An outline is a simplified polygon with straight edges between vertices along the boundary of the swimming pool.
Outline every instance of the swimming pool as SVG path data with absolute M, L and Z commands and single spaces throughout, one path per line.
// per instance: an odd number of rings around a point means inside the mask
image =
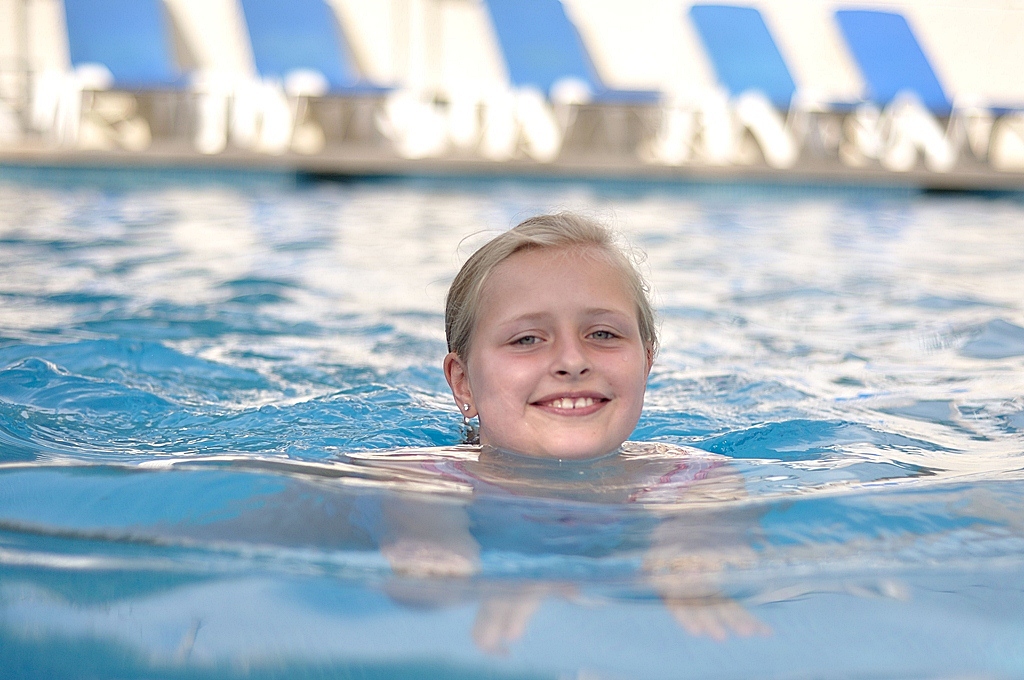
M 16 171 L 0 173 L 0 652 L 6 677 L 417 677 L 460 678 L 1019 677 L 1024 673 L 1024 204 L 1015 196 L 930 195 L 898 190 L 405 180 L 299 184 L 286 175 Z M 458 443 L 461 424 L 441 375 L 443 294 L 462 259 L 489 234 L 537 211 L 578 208 L 612 223 L 647 252 L 663 338 L 636 440 L 694 447 L 715 457 L 718 480 L 636 507 L 569 492 L 474 500 L 470 519 L 481 546 L 479 574 L 465 578 L 394 574 L 376 547 L 373 523 L 388 502 L 465 509 L 465 489 L 424 469 L 473 459 Z M 570 468 L 539 470 L 544 478 L 584 479 L 597 472 Z M 635 454 L 641 466 L 659 461 L 657 449 Z M 651 544 L 668 549 L 653 572 Z

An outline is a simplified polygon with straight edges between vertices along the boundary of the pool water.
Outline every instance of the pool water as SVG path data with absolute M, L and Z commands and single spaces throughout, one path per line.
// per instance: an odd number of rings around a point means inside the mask
M 1019 196 L 932 195 L 903 190 L 419 180 L 316 183 L 269 175 L 6 170 L 0 171 L 0 655 L 4 677 L 723 678 L 1022 677 L 1024 658 L 1024 203 Z M 616 461 L 577 465 L 488 458 L 460 443 L 462 425 L 442 375 L 444 294 L 461 261 L 488 237 L 539 211 L 581 209 L 620 229 L 647 254 L 645 266 L 655 289 L 662 341 L 635 441 Z

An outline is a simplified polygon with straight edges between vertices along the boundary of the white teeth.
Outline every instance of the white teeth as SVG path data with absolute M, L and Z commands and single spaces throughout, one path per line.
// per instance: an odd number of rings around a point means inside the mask
M 553 407 L 559 409 L 571 409 L 588 407 L 594 404 L 595 402 L 593 398 L 578 398 L 574 399 L 565 397 L 553 400 L 550 404 Z

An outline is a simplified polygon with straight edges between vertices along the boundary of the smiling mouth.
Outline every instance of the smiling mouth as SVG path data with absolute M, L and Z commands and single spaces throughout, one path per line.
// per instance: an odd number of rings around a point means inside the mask
M 563 415 L 579 416 L 588 415 L 599 410 L 611 400 L 607 398 L 596 396 L 567 396 L 535 402 L 531 404 L 548 412 Z

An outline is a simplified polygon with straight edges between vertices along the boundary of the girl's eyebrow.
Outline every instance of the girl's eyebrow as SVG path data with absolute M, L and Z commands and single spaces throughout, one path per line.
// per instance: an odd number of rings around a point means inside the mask
M 545 320 L 551 316 L 549 313 L 543 312 L 538 312 L 534 313 L 527 313 L 503 320 L 499 321 L 498 325 L 502 327 L 514 324 L 518 324 L 524 322 L 532 322 Z
M 620 316 L 628 316 L 628 313 L 626 313 L 621 310 L 602 308 L 589 308 L 583 311 L 589 316 L 611 315 Z
M 504 320 L 498 322 L 498 326 L 503 327 L 510 325 L 526 322 L 534 322 L 547 320 L 553 316 L 550 312 L 534 312 L 530 313 L 526 313 Z M 606 308 L 588 308 L 583 310 L 583 314 L 588 317 L 603 316 L 614 316 L 629 319 L 629 314 L 621 310 L 610 309 Z

